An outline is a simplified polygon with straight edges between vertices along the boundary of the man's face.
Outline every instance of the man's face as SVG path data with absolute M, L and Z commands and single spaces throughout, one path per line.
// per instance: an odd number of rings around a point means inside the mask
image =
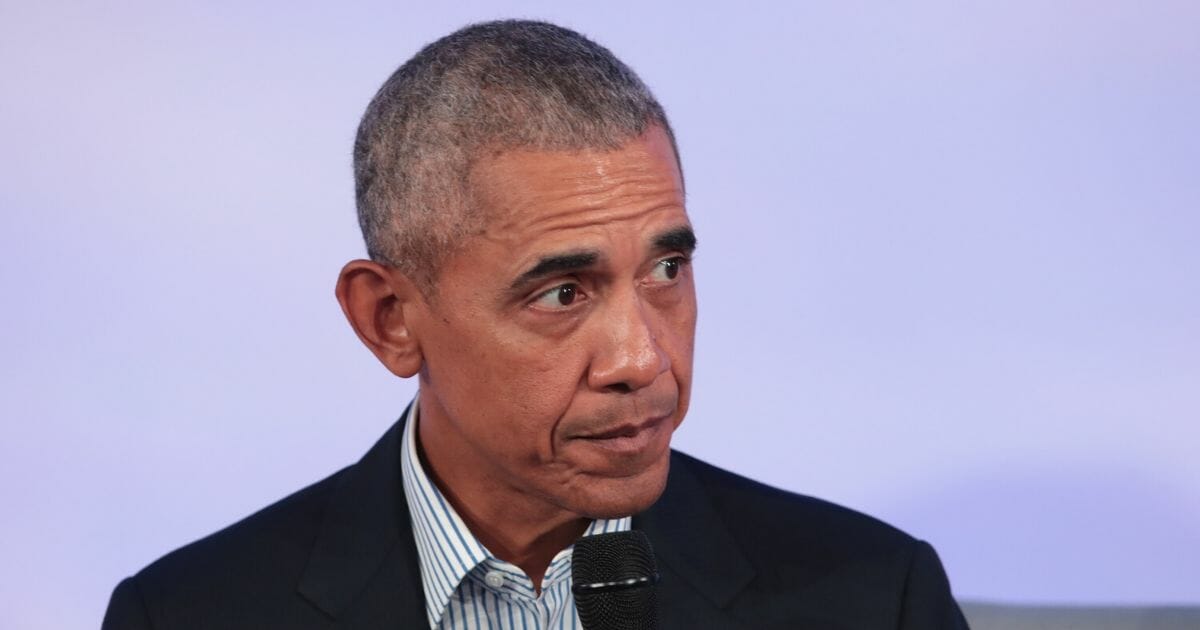
M 618 150 L 570 152 L 509 151 L 483 158 L 472 171 L 473 191 L 486 214 L 485 229 L 467 239 L 442 267 L 434 300 L 424 308 L 417 335 L 424 362 L 421 372 L 421 439 L 435 474 L 451 491 L 473 485 L 494 497 L 512 498 L 514 509 L 542 507 L 595 518 L 626 515 L 645 509 L 661 494 L 667 475 L 670 437 L 685 415 L 689 400 L 696 305 L 690 256 L 695 242 L 685 209 L 681 177 L 667 135 L 656 126 Z

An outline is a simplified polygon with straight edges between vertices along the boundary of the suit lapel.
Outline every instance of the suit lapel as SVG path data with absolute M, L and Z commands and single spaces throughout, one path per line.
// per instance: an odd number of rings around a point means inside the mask
M 403 425 L 402 421 L 396 423 L 359 462 L 345 470 L 324 516 L 321 532 L 313 546 L 305 572 L 298 586 L 299 593 L 335 620 L 334 628 L 393 628 L 424 627 L 427 623 L 419 564 L 402 485 L 400 459 Z
M 685 456 L 673 452 L 667 486 L 662 497 L 650 509 L 634 518 L 633 526 L 644 531 L 651 540 L 662 578 L 658 588 L 661 629 L 666 630 L 690 628 L 741 628 L 745 627 L 727 614 L 727 607 L 755 576 L 754 569 L 724 525 L 701 483 L 694 475 Z

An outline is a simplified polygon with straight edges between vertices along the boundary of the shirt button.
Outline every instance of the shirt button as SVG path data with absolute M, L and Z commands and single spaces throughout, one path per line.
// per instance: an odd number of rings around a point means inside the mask
M 488 586 L 494 589 L 500 589 L 505 584 L 505 576 L 499 571 L 493 570 L 487 572 L 485 576 L 485 581 Z

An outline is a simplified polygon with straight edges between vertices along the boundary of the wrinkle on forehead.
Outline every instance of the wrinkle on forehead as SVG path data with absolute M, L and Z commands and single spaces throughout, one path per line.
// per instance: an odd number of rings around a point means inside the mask
M 677 211 L 681 218 L 686 217 L 682 206 L 675 202 L 669 201 L 642 208 L 614 207 L 603 205 L 593 208 L 575 205 L 554 213 L 520 214 L 508 218 L 490 221 L 482 236 L 491 240 L 508 240 L 514 238 L 527 237 L 546 232 L 572 231 L 615 224 L 627 224 L 634 228 L 653 221 L 664 212 Z
M 501 232 L 552 229 L 620 220 L 672 206 L 682 209 L 684 196 L 681 178 L 669 140 L 661 129 L 654 128 L 616 150 L 544 151 L 516 149 L 489 156 L 476 165 L 472 172 L 472 186 L 476 199 L 487 212 L 485 232 Z

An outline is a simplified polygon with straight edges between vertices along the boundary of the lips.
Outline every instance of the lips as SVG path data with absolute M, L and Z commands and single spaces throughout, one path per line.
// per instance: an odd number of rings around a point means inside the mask
M 627 423 L 576 437 L 582 443 L 603 449 L 613 454 L 634 456 L 643 453 L 656 445 L 669 425 L 668 419 L 670 414 L 654 417 L 638 423 Z
M 612 428 L 585 434 L 578 436 L 581 439 L 588 439 L 599 440 L 631 437 L 635 437 L 640 433 L 649 429 L 653 428 L 667 418 L 669 414 L 653 417 L 638 423 L 628 423 L 619 425 Z
M 600 440 L 627 437 L 634 437 L 640 432 L 644 430 L 658 420 L 653 420 L 637 425 L 624 425 L 605 431 L 580 437 L 584 439 L 595 439 Z

